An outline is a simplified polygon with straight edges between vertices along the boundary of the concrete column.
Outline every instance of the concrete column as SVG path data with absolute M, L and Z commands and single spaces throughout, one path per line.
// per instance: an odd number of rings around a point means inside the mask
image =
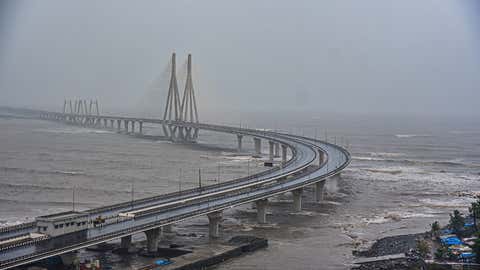
M 127 251 L 130 247 L 132 240 L 132 235 L 130 235 L 128 236 L 122 237 L 121 239 L 121 243 L 120 247 L 123 249 L 127 249 Z
M 255 154 L 259 156 L 261 155 L 261 139 L 259 138 L 254 138 Z
M 275 142 L 271 141 L 269 141 L 269 160 L 272 161 L 273 161 L 274 155 L 274 146 Z
M 255 203 L 257 211 L 257 222 L 261 224 L 263 224 L 267 223 L 266 220 L 266 210 L 268 202 L 268 200 L 266 199 L 260 199 L 262 200 L 255 201 Z
M 134 134 L 135 132 L 135 121 L 131 121 L 131 133 Z
M 143 134 L 143 122 L 141 121 L 139 121 L 139 133 L 142 134 Z
M 243 135 L 239 134 L 237 134 L 237 143 L 238 143 L 237 147 L 237 151 L 240 152 L 242 151 L 242 143 Z
M 104 128 L 108 128 L 108 123 L 107 119 L 103 119 L 104 125 L 103 126 Z
M 129 127 L 129 121 L 128 120 L 124 120 L 124 124 L 125 132 L 128 133 Z
M 173 224 L 170 224 L 166 225 L 162 227 L 162 231 L 165 233 L 172 233 L 173 231 Z
M 207 214 L 209 221 L 209 234 L 210 238 L 218 238 L 219 236 L 219 225 L 222 219 L 222 211 L 217 211 L 219 212 L 213 212 L 209 214 Z
M 274 157 L 280 157 L 280 145 L 279 143 L 275 143 L 274 153 Z
M 145 231 L 145 232 L 147 239 L 147 251 L 150 253 L 156 253 L 158 249 L 158 243 L 160 239 L 160 232 L 161 234 L 160 228 L 156 228 Z
M 293 197 L 293 207 L 295 212 L 300 212 L 302 209 L 302 200 L 303 188 L 300 188 L 292 191 Z
M 66 253 L 60 255 L 61 260 L 64 266 L 69 266 L 73 265 L 77 257 L 77 255 L 75 251 Z
M 120 131 L 121 129 L 121 120 L 117 120 L 117 130 Z
M 316 202 L 319 202 L 323 200 L 323 191 L 325 183 L 325 181 L 320 181 L 315 184 L 315 196 Z
M 112 119 L 111 118 L 110 123 L 111 129 L 114 129 L 114 120 Z
M 288 146 L 284 144 L 281 145 L 282 151 L 282 163 L 286 163 L 287 161 L 287 152 Z
M 326 155 L 323 151 L 319 150 L 318 149 L 319 159 L 319 166 L 323 166 L 322 165 L 326 160 Z

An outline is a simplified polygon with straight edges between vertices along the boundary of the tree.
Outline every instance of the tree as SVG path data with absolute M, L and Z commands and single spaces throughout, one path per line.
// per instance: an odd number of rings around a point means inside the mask
M 438 221 L 436 221 L 431 224 L 431 232 L 432 236 L 437 237 L 438 237 L 440 229 L 440 226 Z
M 450 225 L 454 232 L 456 233 L 460 232 L 463 228 L 465 223 L 465 219 L 461 213 L 457 210 L 454 210 L 453 214 L 454 215 L 450 214 Z
M 429 253 L 430 253 L 430 247 L 429 243 L 425 240 L 419 240 L 417 243 L 417 247 L 416 247 L 419 253 L 422 258 L 426 258 Z
M 439 260 L 446 259 L 448 258 L 448 248 L 444 246 L 439 247 L 436 251 L 435 254 L 434 253 L 436 259 L 441 259 Z
M 470 206 L 469 211 L 472 215 L 474 224 L 475 231 L 478 231 L 477 222 L 477 217 L 479 217 L 480 215 L 480 195 L 478 196 L 477 197 L 477 201 L 471 203 L 471 208 Z
M 473 247 L 472 245 L 472 250 L 473 252 L 476 256 L 476 261 L 477 263 L 480 262 L 480 238 L 477 238 L 475 241 Z

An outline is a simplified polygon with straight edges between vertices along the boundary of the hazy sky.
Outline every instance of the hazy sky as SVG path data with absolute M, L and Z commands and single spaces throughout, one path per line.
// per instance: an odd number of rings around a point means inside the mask
M 194 79 L 201 112 L 234 113 L 240 111 L 272 111 L 372 113 L 399 113 L 460 116 L 465 115 L 480 116 L 480 65 L 479 40 L 480 10 L 474 1 L 423 0 L 303 1 L 87 1 L 4 1 L 0 1 L 0 105 L 22 105 L 60 110 L 64 98 L 98 98 L 105 111 L 147 111 L 160 116 L 165 100 L 165 72 L 171 52 L 175 50 L 181 64 L 188 52 L 192 52 L 195 69 Z

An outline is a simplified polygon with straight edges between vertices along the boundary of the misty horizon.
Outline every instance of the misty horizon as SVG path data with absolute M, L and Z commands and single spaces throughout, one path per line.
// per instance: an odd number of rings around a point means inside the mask
M 349 4 L 307 1 L 302 5 L 280 2 L 257 2 L 226 3 L 219 1 L 200 3 L 185 1 L 170 3 L 147 2 L 139 5 L 123 2 L 75 2 L 49 1 L 43 2 L 3 1 L 1 6 L 0 51 L 0 105 L 5 105 L 60 110 L 64 99 L 98 99 L 103 112 L 140 114 L 162 117 L 168 81 L 164 79 L 171 53 L 176 52 L 181 93 L 183 89 L 181 67 L 188 53 L 193 54 L 195 91 L 200 105 L 200 117 L 209 119 L 219 113 L 244 115 L 271 113 L 305 115 L 375 115 L 436 118 L 478 117 L 478 87 L 480 80 L 480 63 L 477 51 L 478 40 L 475 13 L 476 6 L 473 2 L 451 3 L 405 1 L 392 3 L 369 1 Z

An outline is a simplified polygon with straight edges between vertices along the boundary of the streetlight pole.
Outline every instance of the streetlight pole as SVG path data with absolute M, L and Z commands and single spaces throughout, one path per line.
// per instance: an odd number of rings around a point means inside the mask
M 182 168 L 180 168 L 179 171 L 179 192 L 181 192 L 181 188 L 182 174 Z
M 72 207 L 74 213 L 75 211 L 75 185 L 73 186 L 72 197 Z
M 133 210 L 134 198 L 134 183 L 132 179 L 131 186 L 131 207 Z
M 198 178 L 199 188 L 201 189 L 202 188 L 201 177 L 201 170 L 199 167 L 198 172 Z

